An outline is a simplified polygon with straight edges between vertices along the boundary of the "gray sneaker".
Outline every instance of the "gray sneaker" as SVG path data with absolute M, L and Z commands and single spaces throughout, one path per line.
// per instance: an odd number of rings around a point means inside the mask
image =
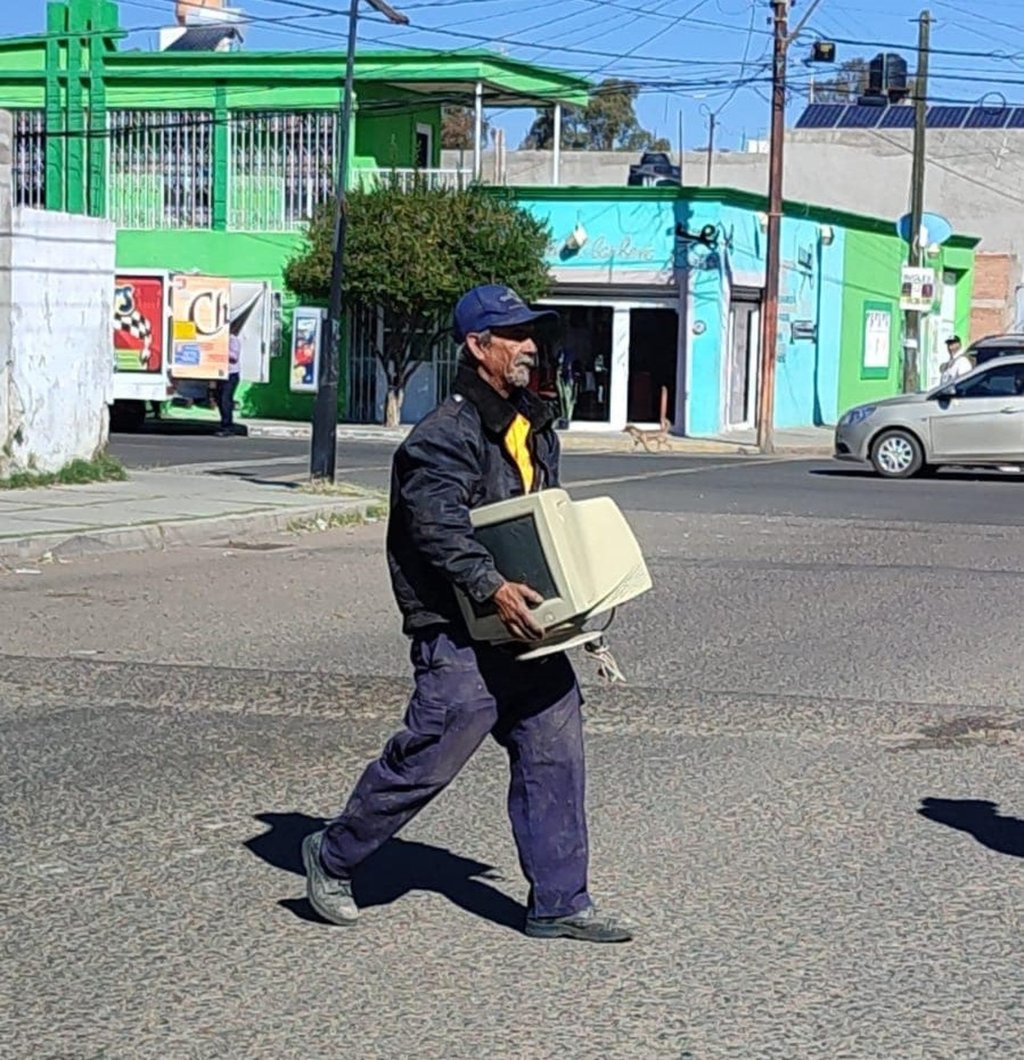
M 564 938 L 597 943 L 618 943 L 631 941 L 633 937 L 633 930 L 626 922 L 607 914 L 599 914 L 596 907 L 592 905 L 578 913 L 558 918 L 527 918 L 525 926 L 525 934 L 530 937 L 547 939 Z
M 359 911 L 354 899 L 351 881 L 330 876 L 323 868 L 320 858 L 324 830 L 309 835 L 302 841 L 302 857 L 307 879 L 307 899 L 318 915 L 328 922 L 338 925 L 352 925 L 358 920 Z

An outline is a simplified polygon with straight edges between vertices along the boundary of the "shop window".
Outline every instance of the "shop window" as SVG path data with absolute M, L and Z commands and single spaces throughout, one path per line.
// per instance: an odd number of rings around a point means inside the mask
M 575 391 L 575 404 L 571 419 L 575 422 L 607 422 L 610 417 L 610 393 L 612 366 L 612 335 L 613 309 L 605 306 L 545 305 L 559 312 L 558 326 L 551 332 L 540 337 L 540 365 L 536 389 L 546 397 L 555 397 L 557 393 L 556 379 L 573 382 Z

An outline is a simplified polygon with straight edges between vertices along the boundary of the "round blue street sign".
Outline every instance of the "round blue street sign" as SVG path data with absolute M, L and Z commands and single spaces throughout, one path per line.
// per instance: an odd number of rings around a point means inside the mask
M 925 212 L 922 216 L 922 227 L 925 233 L 924 246 L 941 245 L 945 243 L 953 233 L 952 226 L 948 220 L 940 215 Z M 907 214 L 900 218 L 896 225 L 897 231 L 903 240 L 909 243 L 911 231 L 911 215 Z

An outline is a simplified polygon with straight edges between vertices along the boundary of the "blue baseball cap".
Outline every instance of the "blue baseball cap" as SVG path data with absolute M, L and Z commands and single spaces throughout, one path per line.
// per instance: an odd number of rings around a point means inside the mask
M 496 328 L 509 327 L 531 323 L 541 319 L 557 318 L 557 313 L 553 310 L 534 311 L 511 288 L 501 285 L 481 285 L 472 289 L 459 300 L 453 314 L 453 331 L 456 342 L 464 342 L 468 335 Z

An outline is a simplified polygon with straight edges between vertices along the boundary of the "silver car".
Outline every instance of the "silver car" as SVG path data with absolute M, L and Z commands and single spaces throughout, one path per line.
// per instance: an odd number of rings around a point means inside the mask
M 878 474 L 890 478 L 905 478 L 945 465 L 980 467 L 1024 464 L 1024 354 L 993 359 L 952 383 L 930 391 L 903 395 L 852 408 L 843 415 L 835 430 L 835 456 L 839 459 L 871 463 Z

